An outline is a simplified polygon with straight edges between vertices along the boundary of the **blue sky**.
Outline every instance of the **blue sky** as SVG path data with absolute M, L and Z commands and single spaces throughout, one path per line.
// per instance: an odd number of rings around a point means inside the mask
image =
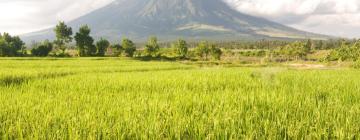
M 331 35 L 347 37 L 355 37 L 360 38 L 360 0 L 224 0 L 235 9 L 247 14 L 261 17 L 303 30 Z M 51 27 L 55 25 L 60 20 L 69 21 L 112 2 L 114 0 L 0 0 L 0 32 L 9 32 L 12 34 L 21 34 Z

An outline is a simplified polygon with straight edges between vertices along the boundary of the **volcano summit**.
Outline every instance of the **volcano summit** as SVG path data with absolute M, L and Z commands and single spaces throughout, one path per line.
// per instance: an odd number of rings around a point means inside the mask
M 92 29 L 92 35 L 96 38 L 104 37 L 113 41 L 125 36 L 137 41 L 145 40 L 148 36 L 155 35 L 164 40 L 172 40 L 177 38 L 192 39 L 213 39 L 230 40 L 244 38 L 251 39 L 274 38 L 326 38 L 326 36 L 316 34 L 302 31 L 277 23 L 265 19 L 244 14 L 233 9 L 222 0 L 116 0 L 108 5 L 67 23 L 76 31 L 81 25 L 88 24 Z M 33 40 L 54 39 L 54 34 L 52 29 L 40 31 L 21 36 L 28 41 Z

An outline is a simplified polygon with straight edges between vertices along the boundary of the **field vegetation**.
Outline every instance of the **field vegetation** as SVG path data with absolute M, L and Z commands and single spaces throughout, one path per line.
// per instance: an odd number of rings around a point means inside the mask
M 235 67 L 190 65 L 177 62 L 148 62 L 115 58 L 5 58 L 0 60 L 0 133 L 1 139 L 150 139 L 358 139 L 360 135 L 360 86 L 360 72 L 353 69 L 316 69 L 300 70 L 289 67 Z

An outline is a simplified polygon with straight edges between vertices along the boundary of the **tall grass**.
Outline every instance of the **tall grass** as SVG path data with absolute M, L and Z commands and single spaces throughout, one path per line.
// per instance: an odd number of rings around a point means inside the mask
M 21 138 L 30 139 L 360 139 L 360 71 L 348 69 L 328 70 L 294 70 L 280 67 L 262 68 L 242 68 L 200 67 L 167 62 L 145 62 L 128 60 L 108 59 L 87 59 L 41 60 L 26 60 L 4 59 L 0 61 L 0 139 L 17 139 Z

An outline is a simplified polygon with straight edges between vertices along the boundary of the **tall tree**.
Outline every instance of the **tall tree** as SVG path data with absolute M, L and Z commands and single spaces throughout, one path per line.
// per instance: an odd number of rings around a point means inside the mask
M 1 37 L 0 38 L 0 56 L 6 56 L 7 48 L 8 46 L 5 40 Z
M 1 44 L 0 49 L 0 56 L 18 56 L 22 55 L 21 50 L 25 49 L 25 44 L 18 36 L 14 36 L 14 37 L 7 33 L 4 33 L 4 34 L 0 36 L 0 40 Z
M 71 37 L 73 33 L 72 30 L 72 28 L 67 26 L 64 22 L 59 22 L 57 26 L 55 27 L 54 31 L 56 35 L 56 40 L 54 42 L 57 46 L 62 52 L 64 55 L 66 48 L 66 44 L 71 42 L 72 41 L 72 37 Z
M 135 44 L 130 40 L 126 38 L 123 38 L 122 42 L 122 46 L 124 50 L 125 56 L 129 57 L 133 57 L 134 54 L 136 50 Z
M 195 49 L 195 52 L 197 56 L 201 58 L 205 58 L 206 61 L 208 58 L 209 52 L 210 54 L 209 49 L 209 45 L 208 45 L 209 43 L 205 41 L 201 41 L 197 46 Z
M 320 40 L 320 42 L 319 40 L 317 44 L 315 44 L 315 49 L 320 50 L 320 49 L 324 49 L 323 46 L 324 44 L 322 40 Z M 331 46 L 332 44 L 333 46 L 332 41 L 331 39 L 329 42 L 330 45 L 327 47 L 332 48 Z
M 212 44 L 213 45 L 210 45 L 209 51 L 213 59 L 218 60 L 220 60 L 221 59 L 222 51 L 221 49 Z
M 96 45 L 97 51 L 97 56 L 105 56 L 106 49 L 108 48 L 110 44 L 108 40 L 102 38 L 98 41 L 97 41 Z
M 147 56 L 158 56 L 158 53 L 160 49 L 159 45 L 157 41 L 157 38 L 154 36 L 153 36 L 149 38 L 147 44 L 145 46 L 145 50 L 144 50 Z
M 311 39 L 308 39 L 304 47 L 305 54 L 306 53 L 310 53 L 312 48 L 313 44 Z
M 76 33 L 75 37 L 76 45 L 78 49 L 79 56 L 94 56 L 96 53 L 96 47 L 93 45 L 94 41 L 94 40 L 90 35 L 91 30 L 88 25 L 84 25 L 80 27 L 79 32 Z
M 174 49 L 176 55 L 182 58 L 185 58 L 188 52 L 188 45 L 185 40 L 180 39 L 178 40 L 174 43 L 172 45 Z

